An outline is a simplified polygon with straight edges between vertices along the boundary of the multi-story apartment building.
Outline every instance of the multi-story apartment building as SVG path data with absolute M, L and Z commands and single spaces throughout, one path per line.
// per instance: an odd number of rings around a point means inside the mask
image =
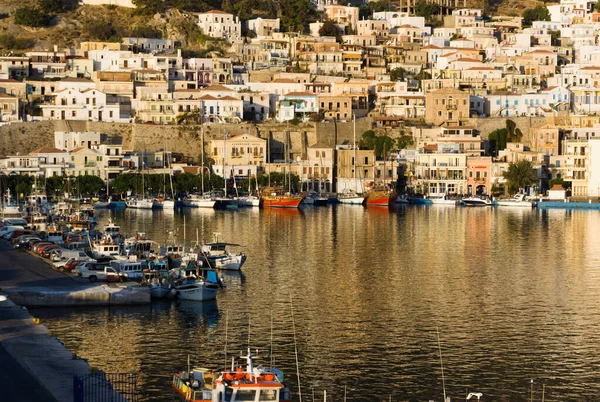
M 214 161 L 213 168 L 214 173 L 222 177 L 232 177 L 245 178 L 255 176 L 264 172 L 264 167 L 267 162 L 267 140 L 252 135 L 243 133 L 236 133 L 238 134 L 224 135 L 222 138 L 211 140 L 209 145 L 210 153 Z
M 212 37 L 225 39 L 229 41 L 234 41 L 241 38 L 241 24 L 239 18 L 225 12 L 217 10 L 212 10 L 207 12 L 198 14 L 198 25 L 202 30 L 204 34 Z

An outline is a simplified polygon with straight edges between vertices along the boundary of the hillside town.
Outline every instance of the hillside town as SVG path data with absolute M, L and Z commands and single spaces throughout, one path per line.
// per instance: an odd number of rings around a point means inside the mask
M 486 16 L 481 8 L 460 8 L 465 4 L 445 3 L 435 25 L 415 13 L 413 2 L 359 19 L 359 7 L 318 0 L 313 6 L 321 13 L 321 21 L 309 23 L 310 33 L 284 31 L 279 18 L 242 20 L 234 14 L 218 10 L 185 14 L 206 36 L 226 42 L 227 56 L 188 57 L 177 40 L 131 37 L 115 41 L 82 41 L 77 48 L 32 50 L 0 56 L 0 122 L 7 130 L 11 125 L 58 121 L 54 142 L 37 149 L 1 156 L 0 173 L 7 175 L 75 176 L 93 175 L 109 181 L 127 173 L 156 168 L 172 172 L 204 172 L 199 162 L 177 149 L 177 159 L 168 145 L 149 152 L 138 144 L 128 149 L 110 133 L 89 131 L 85 123 L 104 122 L 119 125 L 145 125 L 149 128 L 189 125 L 220 128 L 202 142 L 203 155 L 214 174 L 239 180 L 276 172 L 297 174 L 304 189 L 338 193 L 354 183 L 401 183 L 414 192 L 430 195 L 504 193 L 508 166 L 526 159 L 537 172 L 537 181 L 524 191 L 542 195 L 557 182 L 577 197 L 600 197 L 600 135 L 600 11 L 596 1 L 567 0 L 530 10 L 540 21 L 518 16 Z M 83 0 L 86 5 L 136 7 L 129 1 Z M 269 125 L 279 127 L 280 139 L 276 141 Z M 318 128 L 329 127 L 326 136 Z M 338 126 L 345 128 L 338 138 Z

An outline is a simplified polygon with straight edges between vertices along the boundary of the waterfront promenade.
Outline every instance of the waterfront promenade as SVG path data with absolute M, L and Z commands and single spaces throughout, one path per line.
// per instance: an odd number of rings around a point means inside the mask
M 45 297 L 43 293 L 54 294 L 68 294 L 88 290 L 87 295 L 104 285 L 90 285 L 78 279 L 55 271 L 45 262 L 27 253 L 15 250 L 6 242 L 0 242 L 0 286 L 3 290 L 0 294 L 0 385 L 4 391 L 1 400 L 14 401 L 73 401 L 73 375 L 83 376 L 89 373 L 89 367 L 87 362 L 76 357 L 51 335 L 46 327 L 31 315 L 26 308 L 15 304 L 10 298 L 23 299 L 22 295 L 28 295 L 25 299 L 39 299 L 41 304 L 58 299 Z

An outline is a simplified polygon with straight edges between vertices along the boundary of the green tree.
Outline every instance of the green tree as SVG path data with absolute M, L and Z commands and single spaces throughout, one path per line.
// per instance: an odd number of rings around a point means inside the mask
M 594 11 L 596 12 L 600 12 L 600 2 L 596 2 L 594 6 Z
M 41 10 L 47 13 L 54 14 L 62 13 L 73 9 L 77 7 L 77 2 L 70 0 L 39 0 L 38 4 Z
M 102 179 L 98 176 L 86 175 L 81 176 L 77 176 L 74 183 L 74 189 L 76 189 L 79 194 L 86 195 L 90 195 L 99 193 L 104 188 L 104 183 Z M 74 193 L 73 188 L 71 193 Z
M 571 184 L 571 182 L 565 182 L 563 178 L 556 178 L 549 181 L 549 188 L 552 188 L 555 184 L 559 184 L 565 189 L 566 189 L 570 188 Z
M 120 39 L 117 34 L 116 30 L 113 26 L 111 22 L 107 21 L 99 20 L 92 20 L 84 24 L 83 31 L 92 39 L 102 41 L 119 41 Z
M 413 145 L 414 145 L 414 139 L 412 135 L 409 135 L 403 134 L 398 138 L 396 140 L 396 145 L 398 149 L 405 149 Z
M 543 5 L 539 5 L 534 8 L 525 10 L 523 14 L 523 26 L 530 26 L 533 21 L 550 21 L 550 14 L 547 8 Z
M 517 128 L 515 122 L 511 120 L 507 119 L 505 124 L 506 124 L 507 135 L 506 138 L 507 142 L 520 142 L 523 136 L 523 134 L 520 129 Z
M 425 0 L 420 0 L 415 3 L 414 12 L 416 16 L 424 17 L 425 19 L 429 21 L 432 19 L 433 15 L 437 15 L 440 11 L 438 6 Z
M 506 147 L 508 132 L 505 128 L 496 130 L 490 132 L 488 136 L 488 140 L 490 144 L 490 149 L 494 155 L 498 155 L 498 152 L 505 149 Z
M 547 30 L 548 34 L 550 34 L 551 38 L 551 45 L 554 46 L 559 46 L 560 44 L 560 42 L 561 34 L 559 30 Z M 600 2 L 599 2 L 595 4 L 597 5 L 600 4 Z
M 380 1 L 372 2 L 368 2 L 368 7 L 370 11 L 371 15 L 376 12 L 391 11 L 392 9 L 392 2 L 388 0 L 382 0 Z
M 359 142 L 359 148 L 364 149 L 375 150 L 375 154 L 376 158 L 380 159 L 389 151 L 394 148 L 395 142 L 392 138 L 386 135 L 382 135 L 378 136 L 373 130 L 368 130 L 363 133 Z
M 34 42 L 30 39 L 22 38 L 8 33 L 6 34 L 0 34 L 0 48 L 8 50 L 18 50 L 27 49 L 33 47 Z
M 522 160 L 515 163 L 509 164 L 508 169 L 503 174 L 503 176 L 506 180 L 506 187 L 510 194 L 515 193 L 520 189 L 525 188 L 534 184 L 538 181 L 536 171 L 529 160 Z
M 153 15 L 157 13 L 163 13 L 165 6 L 164 0 L 132 0 L 132 2 L 136 7 L 135 13 L 141 15 Z
M 50 22 L 50 17 L 40 9 L 36 7 L 23 6 L 16 9 L 14 15 L 14 20 L 16 24 L 36 28 L 45 27 L 49 26 Z
M 336 40 L 340 41 L 341 37 L 340 35 L 341 33 L 339 29 L 333 21 L 327 20 L 319 30 L 319 32 L 318 32 L 320 36 L 329 36 L 336 37 Z
M 401 67 L 393 68 L 390 72 L 390 80 L 393 81 L 403 81 L 407 73 L 406 69 L 405 69 Z
M 318 15 L 310 0 L 279 0 L 279 14 L 281 17 L 281 27 L 289 32 L 295 32 L 297 31 L 304 32 L 310 23 L 317 21 Z

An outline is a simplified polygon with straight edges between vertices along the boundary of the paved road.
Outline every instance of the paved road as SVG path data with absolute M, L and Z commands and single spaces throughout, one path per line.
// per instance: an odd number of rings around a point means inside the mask
M 31 255 L 24 251 L 15 250 L 10 243 L 4 240 L 0 240 L 0 288 L 6 289 L 17 286 L 22 287 L 51 287 L 58 288 L 63 287 L 83 286 L 85 285 L 64 274 L 53 270 L 48 264 L 36 257 Z
M 0 387 L 1 393 L 0 400 L 5 401 L 34 402 L 56 402 L 56 399 L 52 397 L 50 393 L 33 377 L 6 351 L 4 347 L 0 343 Z

